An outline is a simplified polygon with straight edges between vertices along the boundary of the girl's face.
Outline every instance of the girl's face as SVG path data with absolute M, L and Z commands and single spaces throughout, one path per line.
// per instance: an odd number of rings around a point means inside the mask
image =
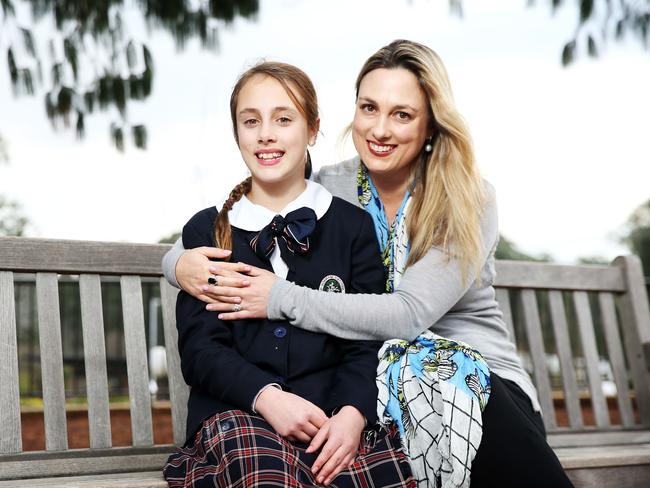
M 307 145 L 315 142 L 317 129 L 309 129 L 306 119 L 299 111 L 281 84 L 273 78 L 257 74 L 249 80 L 240 91 L 237 101 L 236 115 L 239 146 L 243 158 L 251 173 L 254 183 L 264 185 L 281 183 L 282 188 L 286 188 L 294 184 L 303 186 Z
M 360 83 L 352 129 L 353 141 L 359 155 L 371 174 L 401 177 L 407 177 L 426 141 L 433 134 L 429 127 L 429 110 L 426 98 L 415 75 L 403 68 L 389 69 L 380 68 L 367 73 Z

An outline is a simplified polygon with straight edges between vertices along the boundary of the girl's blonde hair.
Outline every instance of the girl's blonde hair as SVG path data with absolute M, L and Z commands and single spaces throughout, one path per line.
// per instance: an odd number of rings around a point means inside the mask
M 292 65 L 279 62 L 262 62 L 249 69 L 241 75 L 233 89 L 230 100 L 230 110 L 235 140 L 239 143 L 237 128 L 237 106 L 239 94 L 245 85 L 255 76 L 269 77 L 277 81 L 281 84 L 300 113 L 306 120 L 309 131 L 314 131 L 318 130 L 318 122 L 319 116 L 317 96 L 314 86 L 309 77 L 300 69 Z M 248 177 L 232 190 L 217 217 L 215 223 L 215 245 L 224 249 L 232 250 L 232 239 L 230 223 L 228 217 L 228 213 L 232 206 L 251 190 L 252 178 Z M 309 177 L 312 169 L 311 161 L 308 151 L 304 177 Z
M 433 246 L 439 247 L 460 261 L 464 280 L 469 270 L 475 271 L 477 278 L 480 271 L 481 238 L 480 217 L 485 201 L 482 180 L 476 166 L 473 147 L 468 128 L 455 106 L 450 83 L 445 67 L 437 54 L 431 49 L 416 42 L 405 40 L 396 40 L 382 48 L 370 57 L 363 66 L 356 80 L 356 92 L 358 97 L 360 84 L 366 74 L 377 69 L 407 69 L 416 76 L 430 108 L 430 126 L 433 136 L 428 142 L 434 146 L 432 152 L 426 152 L 423 148 L 413 169 L 415 181 L 410 207 L 407 214 L 407 226 L 410 242 L 410 253 L 407 266 L 414 264 Z

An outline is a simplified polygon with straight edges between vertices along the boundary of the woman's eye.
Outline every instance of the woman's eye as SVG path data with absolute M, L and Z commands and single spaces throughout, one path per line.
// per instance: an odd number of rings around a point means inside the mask
M 399 120 L 406 121 L 411 119 L 411 115 L 407 112 L 402 111 L 398 111 L 397 113 L 396 111 L 396 115 Z
M 361 110 L 366 113 L 374 113 L 376 110 L 374 106 L 370 104 L 362 104 L 360 107 Z

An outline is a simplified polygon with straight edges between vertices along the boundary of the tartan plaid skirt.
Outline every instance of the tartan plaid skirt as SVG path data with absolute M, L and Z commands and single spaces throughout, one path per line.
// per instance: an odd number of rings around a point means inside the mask
M 169 458 L 163 470 L 163 474 L 170 487 L 294 487 L 298 488 L 319 486 L 310 470 L 319 453 L 306 454 L 306 445 L 292 443 L 281 437 L 263 418 L 238 410 L 232 410 L 209 417 L 195 436 L 193 444 L 176 450 Z M 381 428 L 364 431 L 354 465 L 340 473 L 329 486 L 362 488 L 379 487 L 415 487 L 409 463 L 402 449 L 397 427 L 393 426 L 389 429 Z

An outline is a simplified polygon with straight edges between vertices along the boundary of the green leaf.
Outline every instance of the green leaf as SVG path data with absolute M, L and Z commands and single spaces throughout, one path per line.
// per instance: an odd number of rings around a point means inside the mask
M 594 57 L 594 58 L 598 56 L 598 51 L 596 43 L 594 39 L 591 35 L 590 36 L 589 34 L 587 43 L 588 47 L 588 53 L 590 57 Z
M 580 23 L 582 24 L 588 20 L 591 16 L 593 14 L 593 10 L 594 4 L 593 0 L 580 0 Z
M 571 64 L 574 60 L 576 44 L 575 40 L 574 40 L 567 43 L 564 47 L 562 53 L 562 64 L 564 68 Z

